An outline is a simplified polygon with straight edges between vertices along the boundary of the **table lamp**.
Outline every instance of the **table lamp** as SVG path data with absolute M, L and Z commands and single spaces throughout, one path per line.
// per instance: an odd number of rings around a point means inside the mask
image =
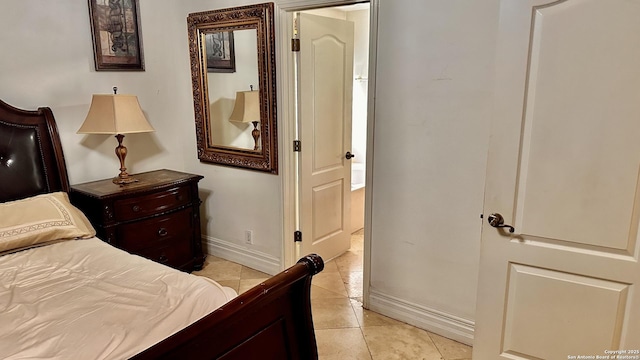
M 133 95 L 117 94 L 117 87 L 113 87 L 114 94 L 94 94 L 92 100 L 89 111 L 81 127 L 76 133 L 81 134 L 114 134 L 118 142 L 115 152 L 120 161 L 120 174 L 112 180 L 115 184 L 124 185 L 138 181 L 126 172 L 125 162 L 125 158 L 127 154 L 127 148 L 121 144 L 125 134 L 134 133 L 151 132 L 155 130 L 149 123 L 145 117 L 140 107 L 137 97 Z
M 229 119 L 231 121 L 246 123 L 252 122 L 254 128 L 252 131 L 252 136 L 254 140 L 254 150 L 258 150 L 258 141 L 260 136 L 260 132 L 257 128 L 260 118 L 260 112 L 259 91 L 253 91 L 253 86 L 251 86 L 251 91 L 240 91 L 236 93 L 236 99 L 233 111 Z

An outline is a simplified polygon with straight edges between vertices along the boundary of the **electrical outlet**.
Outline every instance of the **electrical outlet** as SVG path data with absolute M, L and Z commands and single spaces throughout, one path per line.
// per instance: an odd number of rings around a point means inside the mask
M 251 230 L 245 230 L 245 243 L 248 244 L 253 244 L 253 231 Z

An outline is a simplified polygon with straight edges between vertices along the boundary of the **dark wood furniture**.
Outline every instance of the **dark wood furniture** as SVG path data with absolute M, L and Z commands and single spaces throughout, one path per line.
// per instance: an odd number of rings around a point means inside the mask
M 311 313 L 310 290 L 312 277 L 324 268 L 323 260 L 318 255 L 310 255 L 303 258 L 295 265 L 258 285 L 191 325 L 135 356 L 135 359 L 283 359 L 317 359 L 317 350 Z M 69 190 L 69 185 L 60 141 L 52 112 L 47 108 L 41 108 L 36 111 L 19 110 L 0 100 L 0 202 L 23 198 L 43 193 Z
M 71 202 L 86 214 L 97 232 L 97 236 L 112 245 L 129 252 L 184 271 L 201 270 L 204 262 L 201 240 L 199 206 L 201 202 L 198 195 L 198 182 L 202 176 L 168 170 L 159 170 L 134 175 L 138 182 L 120 186 L 109 179 L 73 185 L 69 194 Z

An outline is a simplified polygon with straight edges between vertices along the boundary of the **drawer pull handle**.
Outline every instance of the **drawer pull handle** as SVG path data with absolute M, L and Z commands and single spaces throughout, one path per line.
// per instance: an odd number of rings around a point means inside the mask
M 158 231 L 158 235 L 162 237 L 166 236 L 168 233 L 168 232 L 166 228 L 160 228 Z
M 159 256 L 158 261 L 162 263 L 166 263 L 168 260 L 168 259 L 165 254 L 163 254 Z
M 178 194 L 176 197 L 178 201 L 182 201 L 184 198 L 185 197 L 181 194 Z
M 137 212 L 141 210 L 140 206 L 136 205 L 132 207 L 132 210 L 135 212 Z

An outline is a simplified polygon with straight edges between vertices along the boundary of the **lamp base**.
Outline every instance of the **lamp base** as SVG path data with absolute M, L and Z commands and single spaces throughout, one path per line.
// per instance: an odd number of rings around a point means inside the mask
M 130 184 L 132 183 L 140 181 L 127 173 L 126 172 L 124 177 L 122 173 L 118 176 L 112 179 L 113 184 L 124 185 Z
M 124 164 L 127 153 L 127 148 L 121 144 L 124 138 L 124 135 L 118 134 L 115 136 L 118 141 L 118 145 L 115 150 L 115 152 L 120 162 L 120 174 L 112 180 L 114 184 L 125 185 L 139 181 L 132 176 L 131 176 L 126 172 L 126 168 Z
M 258 121 L 252 121 L 254 128 L 252 131 L 252 136 L 254 140 L 254 151 L 257 151 L 259 147 L 259 142 L 258 142 L 260 135 L 260 130 L 257 129 L 258 123 Z

